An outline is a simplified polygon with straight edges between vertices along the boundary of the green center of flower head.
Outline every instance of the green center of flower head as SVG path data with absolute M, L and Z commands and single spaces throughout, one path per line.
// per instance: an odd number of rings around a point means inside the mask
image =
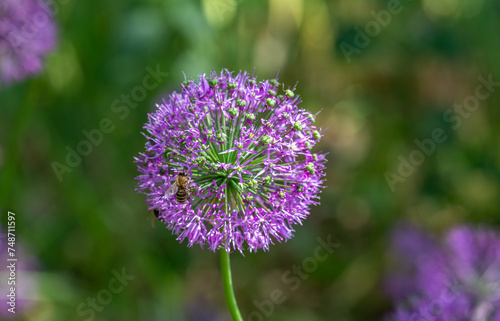
M 275 80 L 257 82 L 253 76 L 243 73 L 235 77 L 225 70 L 220 76 L 212 74 L 209 79 L 202 77 L 198 82 L 190 81 L 184 83 L 182 94 L 173 94 L 151 117 L 146 127 L 150 136 L 148 145 L 153 155 L 143 156 L 140 168 L 142 174 L 139 189 L 146 191 L 151 196 L 147 201 L 159 209 L 165 222 L 169 222 L 179 231 L 190 230 L 194 227 L 187 222 L 195 220 L 198 231 L 190 236 L 190 241 L 207 242 L 211 248 L 219 246 L 228 236 L 224 233 L 229 226 L 241 239 L 233 239 L 233 248 L 241 249 L 242 239 L 253 249 L 268 247 L 270 234 L 277 240 L 291 238 L 291 225 L 298 223 L 307 216 L 310 205 L 317 204 L 315 200 L 320 191 L 325 161 L 324 154 L 312 155 L 311 150 L 321 136 L 321 130 L 312 125 L 314 117 L 311 113 L 299 108 L 300 98 L 291 87 L 286 89 Z M 187 179 L 188 183 L 181 187 L 181 196 L 170 196 L 171 186 L 178 184 L 177 177 L 182 173 Z M 268 230 L 267 224 L 279 225 L 279 230 Z M 155 165 L 164 168 L 166 172 L 157 172 Z M 159 150 L 163 151 L 159 157 L 154 153 Z
M 313 162 L 304 162 L 313 141 L 319 139 L 320 135 L 317 130 L 309 130 L 304 134 L 304 128 L 309 128 L 314 118 L 311 114 L 302 110 L 296 110 L 292 121 L 289 108 L 278 109 L 278 104 L 290 107 L 295 95 L 291 89 L 286 89 L 283 94 L 276 98 L 278 89 L 275 81 L 266 84 L 267 92 L 262 94 L 251 78 L 247 83 L 250 87 L 247 95 L 222 101 L 219 97 L 234 96 L 235 91 L 239 88 L 239 84 L 232 82 L 225 83 L 218 79 L 209 79 L 208 83 L 214 94 L 208 101 L 203 102 L 202 117 L 199 117 L 200 109 L 194 118 L 198 122 L 186 122 L 186 129 L 197 134 L 194 140 L 189 141 L 184 133 L 180 132 L 174 135 L 177 142 L 176 148 L 165 152 L 165 157 L 170 168 L 177 168 L 177 172 L 182 170 L 178 164 L 196 164 L 190 166 L 191 182 L 196 188 L 197 192 L 191 205 L 193 209 L 208 204 L 212 204 L 215 198 L 219 199 L 221 195 L 229 199 L 230 210 L 237 209 L 244 211 L 245 201 L 258 199 L 259 206 L 271 212 L 273 194 L 280 199 L 284 199 L 287 193 L 295 193 L 303 190 L 302 183 L 292 175 L 292 166 L 303 164 L 302 171 L 314 175 L 316 171 Z M 260 103 L 249 107 L 246 102 L 260 95 Z M 283 148 L 275 149 L 276 142 L 282 145 L 284 141 L 289 151 L 284 153 Z M 182 148 L 191 152 L 198 150 L 197 156 L 192 161 L 192 155 L 182 152 Z M 190 98 L 192 108 L 200 103 L 199 99 Z M 195 83 L 187 83 L 186 88 L 196 87 Z M 277 162 L 282 170 L 274 171 Z

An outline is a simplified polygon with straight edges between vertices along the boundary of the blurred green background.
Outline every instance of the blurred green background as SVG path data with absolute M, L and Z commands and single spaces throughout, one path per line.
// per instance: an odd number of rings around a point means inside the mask
M 274 288 L 282 290 L 287 299 L 261 320 L 334 320 L 338 321 L 381 320 L 393 307 L 383 293 L 383 277 L 387 262 L 388 234 L 399 221 L 408 221 L 437 233 L 462 222 L 500 225 L 500 117 L 498 85 L 487 99 L 480 99 L 478 108 L 466 114 L 453 114 L 453 106 L 468 100 L 482 83 L 478 77 L 500 81 L 500 2 L 491 0 L 441 0 L 401 1 L 396 14 L 387 11 L 394 1 L 358 0 L 182 1 L 158 0 L 88 1 L 66 0 L 57 3 L 60 38 L 58 47 L 48 58 L 45 71 L 35 78 L 0 90 L 0 202 L 4 227 L 8 210 L 16 212 L 17 242 L 39 262 L 31 274 L 37 281 L 37 288 L 29 293 L 35 304 L 19 320 L 55 321 L 64 320 L 229 320 L 220 278 L 218 253 L 181 244 L 159 223 L 154 229 L 148 219 L 144 196 L 134 193 L 136 170 L 133 159 L 146 143 L 140 132 L 155 103 L 180 86 L 185 74 L 189 77 L 222 69 L 255 71 L 260 79 L 274 77 L 279 70 L 280 81 L 292 86 L 298 81 L 297 91 L 303 98 L 302 106 L 314 112 L 322 111 L 316 122 L 323 128 L 328 128 L 317 150 L 328 152 L 327 188 L 323 191 L 321 203 L 287 243 L 274 245 L 269 252 L 232 256 L 235 292 L 245 321 L 256 308 L 255 303 L 269 299 Z M 104 118 L 110 119 L 114 127 L 71 172 L 64 173 L 60 182 L 52 167 L 54 162 L 65 163 L 68 147 L 74 149 L 86 138 L 81 131 L 97 129 Z M 318 237 L 326 239 L 329 234 L 340 246 L 299 284 L 294 292 L 281 276 L 314 254 Z M 441 128 L 448 138 L 434 149 L 412 173 L 391 187 L 386 178 L 388 172 L 398 175 L 398 166 L 418 148 L 415 142 L 431 138 L 435 128 Z M 93 316 L 77 312 L 78 306 L 108 287 L 114 271 L 123 271 L 135 277 Z M 150 67 L 169 74 L 125 112 L 113 110 L 114 101 L 137 91 Z

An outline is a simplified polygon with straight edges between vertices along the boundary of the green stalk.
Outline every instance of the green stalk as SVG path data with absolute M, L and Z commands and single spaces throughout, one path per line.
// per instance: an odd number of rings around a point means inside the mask
M 221 249 L 221 270 L 226 303 L 232 317 L 233 321 L 243 321 L 243 319 L 238 308 L 233 289 L 232 283 L 229 252 L 228 254 L 225 249 Z

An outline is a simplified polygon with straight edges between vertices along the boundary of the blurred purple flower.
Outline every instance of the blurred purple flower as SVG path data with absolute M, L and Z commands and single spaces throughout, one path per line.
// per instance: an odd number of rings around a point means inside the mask
M 159 210 L 159 217 L 178 237 L 181 242 L 187 238 L 189 247 L 194 244 L 207 245 L 213 251 L 224 247 L 228 252 L 238 249 L 241 253 L 247 244 L 251 252 L 261 248 L 267 251 L 274 240 L 279 242 L 292 238 L 293 224 L 300 224 L 309 214 L 309 206 L 318 204 L 318 195 L 322 186 L 326 160 L 325 154 L 312 154 L 311 149 L 321 138 L 321 130 L 313 126 L 315 115 L 297 107 L 301 100 L 291 88 L 278 95 L 280 85 L 275 79 L 257 82 L 255 77 L 244 72 L 234 75 L 225 69 L 218 76 L 214 71 L 208 79 L 202 74 L 198 81 L 185 81 L 180 94 L 175 92 L 150 115 L 145 127 L 147 134 L 146 153 L 141 153 L 136 160 L 140 173 L 137 190 L 146 194 L 150 208 Z M 185 173 L 194 192 L 185 203 L 179 203 L 170 191 L 180 173 Z
M 400 263 L 400 269 L 391 272 L 388 278 L 387 287 L 389 294 L 395 301 L 399 301 L 399 305 L 396 311 L 389 319 L 396 321 L 424 321 L 428 320 L 441 321 L 500 321 L 500 233 L 491 229 L 462 226 L 452 229 L 442 242 L 433 239 L 414 228 L 407 226 L 398 228 L 393 237 L 393 253 Z M 404 302 L 400 301 L 403 297 Z
M 45 57 L 54 47 L 56 43 L 57 33 L 56 26 L 51 17 L 50 11 L 43 1 L 35 0 L 2 0 L 0 4 L 0 81 L 7 84 L 21 80 L 33 74 L 40 72 L 43 68 L 43 61 Z
M 0 261 L 3 265 L 0 269 L 0 277 L 2 281 L 0 283 L 0 292 L 2 296 L 0 315 L 1 320 L 13 318 L 17 319 L 29 313 L 30 309 L 35 307 L 38 301 L 36 300 L 38 294 L 37 279 L 34 272 L 37 266 L 36 261 L 19 246 L 17 239 L 14 245 L 16 262 L 10 262 L 6 260 L 10 257 L 8 251 L 8 244 L 7 233 L 3 233 L 3 228 L 0 227 Z M 7 295 L 11 295 L 11 287 L 15 288 L 15 314 L 8 311 L 11 307 L 7 302 L 11 299 Z M 12 263 L 15 263 L 15 276 L 11 275 L 11 271 L 8 266 Z

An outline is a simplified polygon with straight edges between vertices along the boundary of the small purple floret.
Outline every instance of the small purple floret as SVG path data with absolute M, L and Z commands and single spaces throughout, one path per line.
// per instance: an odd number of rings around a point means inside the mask
M 201 247 L 206 244 L 213 251 L 223 248 L 228 251 L 248 249 L 253 252 L 260 248 L 266 250 L 275 241 L 286 241 L 292 237 L 294 224 L 300 224 L 308 216 L 311 205 L 317 205 L 325 173 L 326 154 L 312 153 L 311 149 L 319 141 L 322 131 L 314 126 L 315 115 L 297 107 L 301 100 L 292 87 L 285 90 L 275 79 L 260 82 L 246 72 L 240 72 L 236 76 L 224 69 L 218 76 L 214 71 L 208 78 L 201 74 L 198 81 L 185 81 L 181 93 L 174 93 L 160 104 L 145 125 L 147 142 L 146 151 L 136 158 L 140 174 L 137 190 L 146 194 L 149 207 L 160 211 L 160 219 L 177 235 L 179 241 L 188 240 L 188 246 L 198 243 Z M 166 193 L 181 171 L 189 177 L 193 193 L 185 204 L 180 204 L 175 197 Z

